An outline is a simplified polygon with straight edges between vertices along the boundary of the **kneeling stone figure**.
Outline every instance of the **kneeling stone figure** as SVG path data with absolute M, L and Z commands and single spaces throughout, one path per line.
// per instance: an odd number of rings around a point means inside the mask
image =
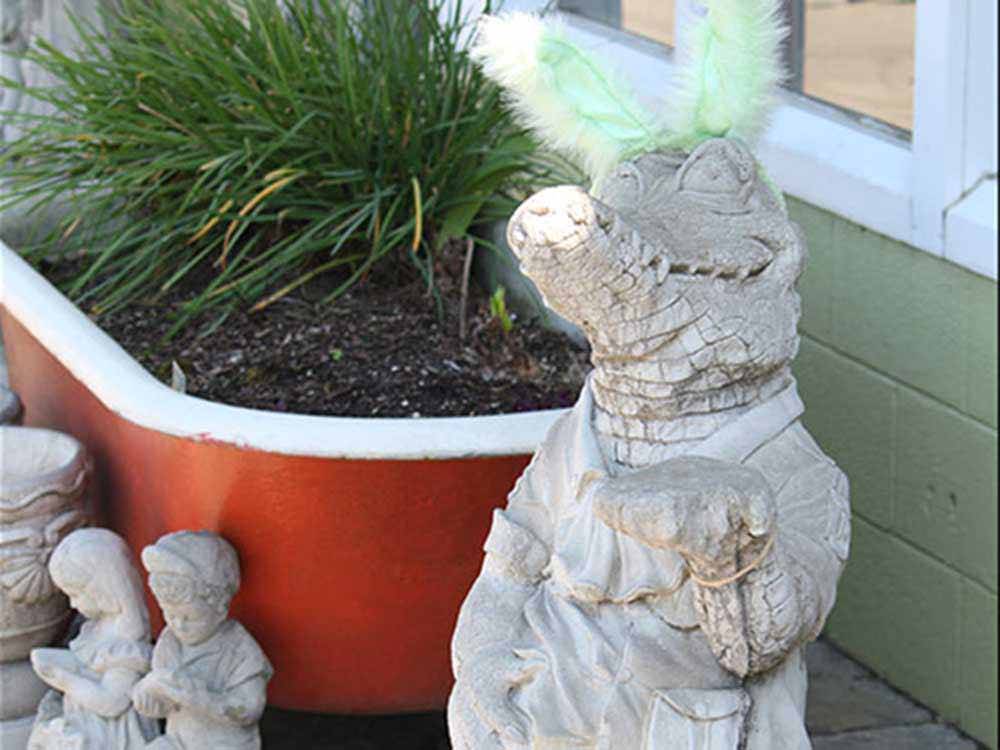
M 228 617 L 229 604 L 240 586 L 239 560 L 235 549 L 222 536 L 206 531 L 183 531 L 168 534 L 142 551 L 142 562 L 149 574 L 150 586 L 167 622 L 152 651 L 151 670 L 133 687 L 132 696 L 137 711 L 148 717 L 165 719 L 165 733 L 147 747 L 159 750 L 260 750 L 261 741 L 258 723 L 266 705 L 266 686 L 274 670 L 254 638 L 240 623 Z
M 591 194 L 572 186 L 545 189 L 522 204 L 509 223 L 508 238 L 523 268 L 555 311 L 581 326 L 591 342 L 594 367 L 573 410 L 555 423 L 502 509 L 495 512 L 483 567 L 460 612 L 452 649 L 456 681 L 447 712 L 455 750 L 585 748 L 623 750 L 804 750 L 811 746 L 803 723 L 807 678 L 801 648 L 818 635 L 834 602 L 837 582 L 848 554 L 850 529 L 847 478 L 819 448 L 799 421 L 803 410 L 789 366 L 798 349 L 799 298 L 794 287 L 805 263 L 805 240 L 741 139 L 708 137 L 688 148 L 658 147 L 625 159 L 599 177 Z
M 52 580 L 70 600 L 71 606 L 87 618 L 67 648 L 35 648 L 31 654 L 32 666 L 39 677 L 52 688 L 42 699 L 27 746 L 29 750 L 139 750 L 158 734 L 156 724 L 137 713 L 131 699 L 131 689 L 149 669 L 151 653 L 149 621 L 140 578 L 132 564 L 129 551 L 123 539 L 104 528 L 86 528 L 74 530 L 57 545 L 48 564 Z

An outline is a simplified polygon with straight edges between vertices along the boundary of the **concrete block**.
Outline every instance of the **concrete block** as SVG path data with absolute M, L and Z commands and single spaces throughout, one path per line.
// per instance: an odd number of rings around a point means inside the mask
M 998 694 L 998 600 L 996 592 L 990 592 L 973 582 L 965 582 L 962 589 L 961 630 L 959 652 L 961 714 L 961 727 L 993 749 L 998 747 L 998 721 L 997 716 Z
M 997 587 L 997 432 L 946 406 L 906 389 L 899 389 L 898 444 L 893 527 L 902 536 L 995 591 Z
M 836 220 L 833 231 L 839 265 L 835 279 L 833 335 L 837 348 L 908 384 L 931 394 L 960 409 L 964 408 L 966 363 L 962 335 L 967 313 L 963 293 L 967 286 L 967 272 L 927 253 L 890 240 L 845 221 Z
M 799 282 L 798 288 L 802 299 L 802 314 L 800 330 L 824 342 L 832 342 L 833 320 L 833 298 L 834 280 L 838 262 L 837 249 L 833 240 L 833 229 L 835 218 L 832 214 L 795 199 L 788 199 L 790 217 L 801 226 L 807 238 L 809 257 L 806 270 Z
M 966 395 L 967 413 L 991 427 L 997 428 L 998 340 L 997 336 L 998 318 L 998 303 L 997 282 L 969 273 L 964 298 L 966 309 L 964 340 L 968 365 L 966 375 Z
M 909 695 L 955 721 L 959 718 L 960 702 L 958 695 L 957 641 L 961 601 L 961 575 L 859 517 L 854 516 L 851 558 L 840 583 L 837 604 L 828 622 L 827 635 L 837 646 Z
M 804 422 L 815 439 L 846 473 L 850 481 L 852 510 L 881 526 L 889 526 L 892 516 L 892 472 L 894 449 L 894 408 L 897 386 L 891 381 L 804 336 L 798 358 L 793 366 L 806 407 Z

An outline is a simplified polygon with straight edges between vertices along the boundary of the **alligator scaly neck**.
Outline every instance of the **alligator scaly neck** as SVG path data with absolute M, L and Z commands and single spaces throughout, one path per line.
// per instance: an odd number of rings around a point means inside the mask
M 703 441 L 723 426 L 783 390 L 792 379 L 788 366 L 761 376 L 712 386 L 705 377 L 674 385 L 637 378 L 649 369 L 649 361 L 644 367 L 628 368 L 618 362 L 611 373 L 598 362 L 590 385 L 594 399 L 594 428 L 605 456 L 622 468 L 640 468 L 691 452 Z

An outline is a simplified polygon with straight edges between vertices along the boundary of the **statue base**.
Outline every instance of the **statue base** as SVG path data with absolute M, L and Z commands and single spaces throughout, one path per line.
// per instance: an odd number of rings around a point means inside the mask
M 37 706 L 49 688 L 35 675 L 29 660 L 21 660 L 13 662 L 0 663 L 0 747 L 4 750 L 25 750 L 28 740 L 33 725 Z
M 5 750 L 26 750 L 34 722 L 34 715 L 18 719 L 0 720 L 0 746 Z

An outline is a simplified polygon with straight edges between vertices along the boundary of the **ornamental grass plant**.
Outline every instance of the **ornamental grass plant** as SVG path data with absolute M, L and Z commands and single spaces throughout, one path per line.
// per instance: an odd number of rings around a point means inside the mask
M 315 279 L 328 279 L 323 298 L 330 301 L 367 274 L 386 270 L 402 279 L 420 275 L 434 294 L 436 256 L 448 240 L 470 239 L 474 223 L 507 216 L 527 189 L 566 178 L 566 165 L 538 151 L 529 136 L 514 122 L 498 88 L 473 64 L 463 45 L 472 31 L 460 3 L 443 0 L 119 0 L 103 12 L 104 33 L 78 24 L 80 50 L 72 57 L 44 43 L 26 56 L 56 79 L 55 87 L 23 89 L 56 110 L 52 117 L 20 116 L 22 135 L 5 149 L 0 211 L 23 203 L 36 211 L 72 195 L 72 211 L 44 237 L 19 249 L 30 262 L 61 256 L 86 259 L 63 289 L 93 315 L 139 300 L 155 300 L 183 283 L 196 289 L 177 311 L 174 330 L 205 311 L 212 328 L 236 308 L 262 309 Z

